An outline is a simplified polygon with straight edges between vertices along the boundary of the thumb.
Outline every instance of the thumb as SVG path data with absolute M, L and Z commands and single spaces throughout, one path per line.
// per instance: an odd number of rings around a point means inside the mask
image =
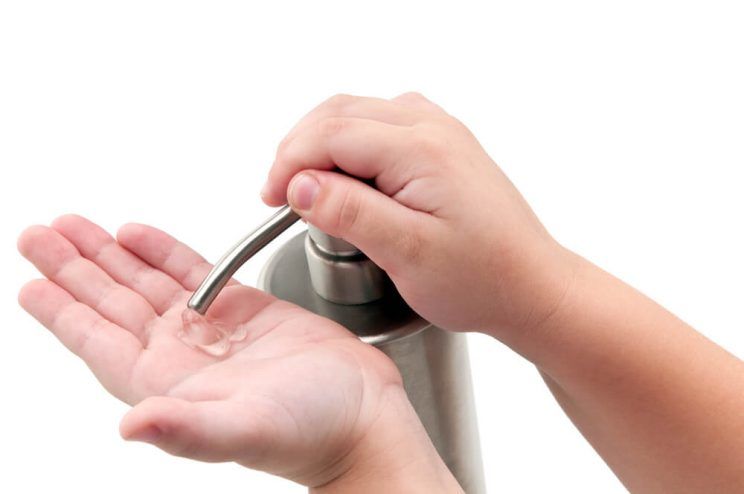
M 175 398 L 160 396 L 146 398 L 125 415 L 120 424 L 120 433 L 124 439 L 150 443 L 171 454 L 204 461 L 257 461 L 253 457 L 266 448 L 266 438 L 260 423 L 249 418 L 256 415 L 238 404 L 223 401 L 206 401 L 192 402 Z
M 345 240 L 355 245 L 384 270 L 391 274 L 416 261 L 424 244 L 423 236 L 426 231 L 426 222 L 431 221 L 427 214 L 407 208 L 381 192 L 352 177 L 330 171 L 311 170 L 298 173 L 290 182 L 287 195 L 290 206 L 308 222 L 327 233 Z

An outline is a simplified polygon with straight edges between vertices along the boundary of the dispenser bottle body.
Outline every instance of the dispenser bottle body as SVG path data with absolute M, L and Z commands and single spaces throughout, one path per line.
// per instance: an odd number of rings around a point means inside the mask
M 438 452 L 466 493 L 486 493 L 485 488 L 467 345 L 466 335 L 446 331 L 434 326 L 430 326 L 414 334 L 375 345 L 393 360 L 401 373 L 407 394 Z
M 344 325 L 366 342 L 374 345 L 393 360 L 401 373 L 407 394 L 437 450 L 466 493 L 485 494 L 485 487 L 467 346 L 466 334 L 448 332 L 432 325 L 415 314 L 405 303 L 390 284 L 385 291 L 385 295 L 368 303 L 352 305 L 337 304 L 319 296 L 313 287 L 306 252 L 306 232 L 293 238 L 278 250 L 266 264 L 259 279 L 259 288 Z M 315 254 L 309 254 L 311 263 Z

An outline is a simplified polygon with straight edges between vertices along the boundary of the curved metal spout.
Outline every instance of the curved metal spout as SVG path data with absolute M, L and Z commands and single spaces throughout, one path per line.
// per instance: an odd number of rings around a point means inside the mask
M 220 259 L 192 295 L 188 302 L 187 306 L 201 314 L 205 314 L 207 310 L 222 289 L 237 270 L 248 260 L 275 238 L 298 220 L 301 217 L 286 205 L 260 226 L 241 240 Z

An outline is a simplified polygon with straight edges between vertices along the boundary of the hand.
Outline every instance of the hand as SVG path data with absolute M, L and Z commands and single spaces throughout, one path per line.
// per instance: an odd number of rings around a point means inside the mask
M 422 316 L 441 327 L 452 330 L 501 331 L 502 335 L 535 326 L 551 316 L 570 280 L 570 259 L 545 230 L 521 196 L 468 130 L 436 105 L 418 94 L 405 94 L 391 101 L 342 95 L 331 98 L 306 115 L 282 141 L 262 195 L 267 204 L 276 206 L 287 202 L 310 223 L 331 234 L 355 244 L 390 275 L 405 300 Z M 374 188 L 345 174 L 335 172 L 337 168 L 356 178 L 374 181 Z
M 176 336 L 182 325 L 181 315 L 190 294 L 211 267 L 195 252 L 161 231 L 134 223 L 120 229 L 117 240 L 86 219 L 71 215 L 58 218 L 51 228 L 36 225 L 26 230 L 19 239 L 19 249 L 48 279 L 31 281 L 20 291 L 19 303 L 85 361 L 109 392 L 135 407 L 122 419 L 121 432 L 125 438 L 150 442 L 170 453 L 206 461 L 234 461 L 249 467 L 265 470 L 311 486 L 338 484 L 345 476 L 365 477 L 377 468 L 396 469 L 396 455 L 388 455 L 384 466 L 375 451 L 393 446 L 384 442 L 406 440 L 405 454 L 414 454 L 443 475 L 449 475 L 405 397 L 397 368 L 386 356 L 335 323 L 255 289 L 232 282 L 217 299 L 208 315 L 228 324 L 247 323 L 248 338 L 235 344 L 226 357 L 219 359 L 188 346 Z M 411 464 L 409 456 L 400 464 Z

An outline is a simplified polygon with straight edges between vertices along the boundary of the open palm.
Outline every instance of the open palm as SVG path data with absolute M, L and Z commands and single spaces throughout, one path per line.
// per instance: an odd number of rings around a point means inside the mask
M 324 479 L 376 420 L 389 392 L 401 389 L 399 374 L 390 360 L 339 325 L 258 290 L 231 281 L 212 306 L 209 315 L 230 324 L 245 324 L 249 332 L 245 340 L 235 343 L 227 356 L 218 359 L 190 347 L 177 338 L 186 301 L 211 266 L 197 253 L 160 230 L 132 223 L 121 228 L 116 239 L 83 217 L 68 215 L 57 219 L 50 227 L 29 227 L 19 238 L 19 249 L 47 278 L 28 283 L 20 292 L 19 303 L 86 363 L 109 392 L 134 406 L 121 423 L 123 437 L 150 441 L 171 453 L 207 461 L 234 461 L 311 485 Z

